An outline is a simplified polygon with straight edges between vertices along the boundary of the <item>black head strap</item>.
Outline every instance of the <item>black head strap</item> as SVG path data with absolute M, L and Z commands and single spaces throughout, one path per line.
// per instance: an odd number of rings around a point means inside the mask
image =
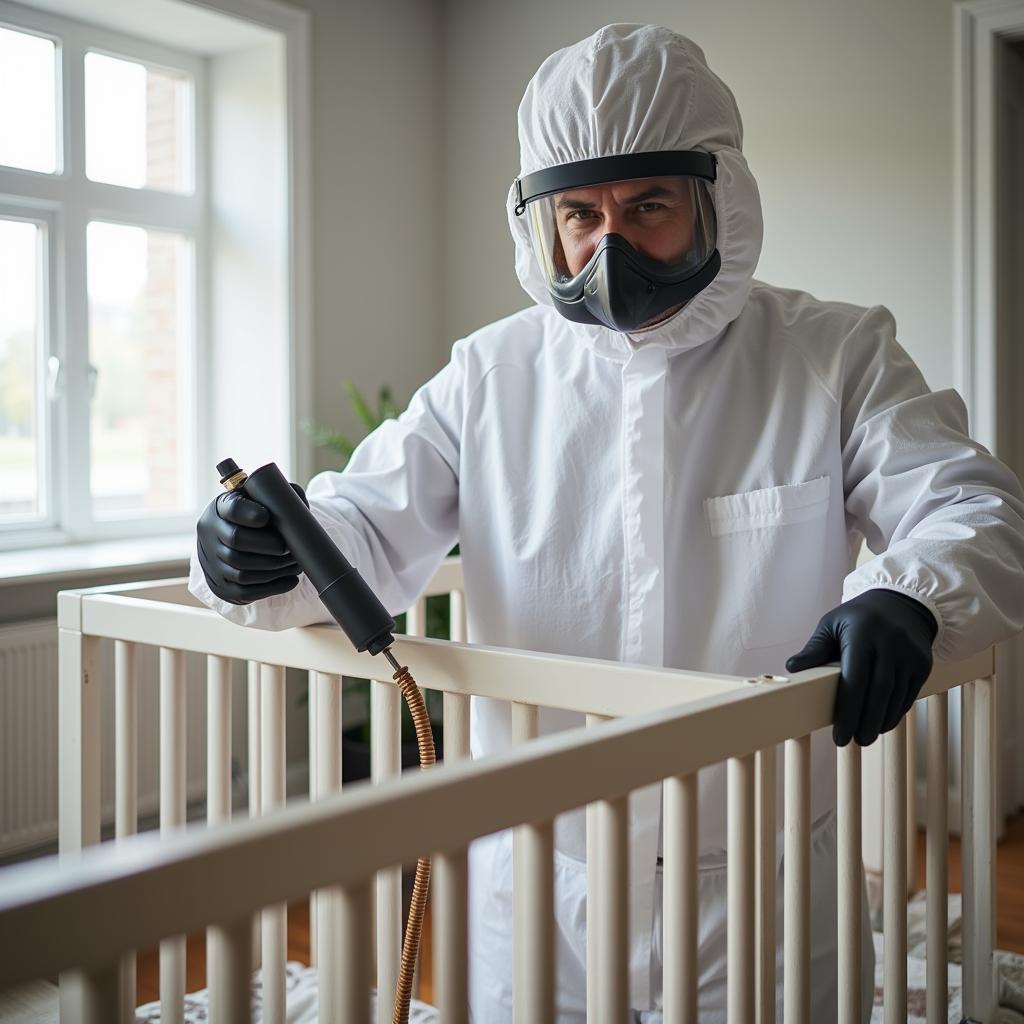
M 699 177 L 714 181 L 716 177 L 716 160 L 712 154 L 694 150 L 684 151 L 660 151 L 618 155 L 578 161 L 543 169 L 516 179 L 517 202 L 514 211 L 517 216 L 521 215 L 532 200 L 573 188 L 582 188 L 614 181 L 673 175 L 685 175 Z

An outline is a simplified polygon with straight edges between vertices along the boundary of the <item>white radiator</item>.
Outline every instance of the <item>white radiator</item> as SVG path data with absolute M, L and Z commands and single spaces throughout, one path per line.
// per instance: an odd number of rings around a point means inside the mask
M 56 840 L 58 813 L 58 673 L 56 619 L 0 627 L 0 857 Z M 159 777 L 158 702 L 158 649 L 140 646 L 138 654 L 138 803 L 140 818 L 158 810 Z M 188 659 L 187 728 L 187 799 L 200 799 L 205 795 L 206 727 L 205 659 L 192 654 Z M 102 809 L 104 825 L 114 822 L 113 641 L 101 642 L 101 677 L 104 681 L 102 720 Z M 235 750 L 244 755 L 244 732 L 235 727 Z M 234 692 L 242 698 L 240 685 Z

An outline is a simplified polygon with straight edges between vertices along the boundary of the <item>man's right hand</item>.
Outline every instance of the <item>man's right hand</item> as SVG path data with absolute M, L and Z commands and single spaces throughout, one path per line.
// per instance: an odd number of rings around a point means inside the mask
M 301 569 L 286 546 L 281 534 L 271 525 L 267 508 L 236 490 L 221 494 L 209 504 L 197 523 L 198 559 L 208 585 L 216 597 L 233 604 L 243 605 L 271 596 L 287 593 L 297 586 Z M 309 503 L 301 486 L 292 482 L 293 487 L 308 508 Z

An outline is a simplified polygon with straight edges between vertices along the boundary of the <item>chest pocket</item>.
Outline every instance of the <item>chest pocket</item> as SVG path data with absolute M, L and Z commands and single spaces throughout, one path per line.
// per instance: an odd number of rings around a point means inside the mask
M 717 551 L 724 603 L 734 618 L 741 643 L 745 650 L 804 643 L 816 623 L 822 590 L 822 556 L 826 539 L 830 478 L 826 476 L 800 483 L 783 485 L 705 499 L 705 514 Z

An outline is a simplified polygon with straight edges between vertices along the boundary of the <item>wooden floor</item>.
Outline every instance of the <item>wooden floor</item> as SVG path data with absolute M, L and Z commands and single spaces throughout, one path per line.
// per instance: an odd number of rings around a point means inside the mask
M 997 947 L 1024 954 L 1024 815 L 1019 815 L 1009 821 L 1006 834 L 997 849 Z M 288 958 L 309 964 L 309 916 L 307 903 L 297 903 L 288 908 Z M 150 950 L 138 956 L 138 1003 L 143 1003 L 159 998 L 157 950 Z M 187 947 L 187 992 L 205 987 L 205 934 L 189 936 Z M 424 924 L 420 987 L 420 998 L 433 1003 L 432 968 L 432 936 L 429 906 Z M 950 843 L 950 892 L 960 892 L 960 840 L 953 838 Z M 924 832 L 918 834 L 918 887 L 926 885 Z

